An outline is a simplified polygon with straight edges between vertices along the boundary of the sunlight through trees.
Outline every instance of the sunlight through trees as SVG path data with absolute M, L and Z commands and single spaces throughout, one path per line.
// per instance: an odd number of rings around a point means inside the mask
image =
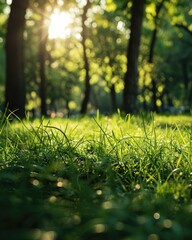
M 24 117 L 27 111 L 37 115 L 87 113 L 91 114 L 98 109 L 104 113 L 112 113 L 120 109 L 126 113 L 137 113 L 141 111 L 167 112 L 178 113 L 190 109 L 192 104 L 191 59 L 192 50 L 191 45 L 191 19 L 192 5 L 184 0 L 180 1 L 176 0 L 146 1 L 88 0 L 83 1 L 75 0 L 71 1 L 53 0 L 40 1 L 34 0 L 23 1 L 13 0 L 8 0 L 1 3 L 0 8 L 1 12 L 0 19 L 0 59 L 1 63 L 0 84 L 0 97 L 2 101 L 1 110 L 7 108 L 11 111 L 16 111 L 20 117 Z

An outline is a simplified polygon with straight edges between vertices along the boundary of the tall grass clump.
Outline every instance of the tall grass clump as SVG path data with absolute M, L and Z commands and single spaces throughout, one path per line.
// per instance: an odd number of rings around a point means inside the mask
M 137 240 L 148 239 L 152 240 L 165 239 L 190 239 L 192 235 L 191 225 L 192 221 L 192 204 L 191 200 L 192 192 L 191 184 L 192 170 L 192 122 L 190 117 L 182 116 L 171 117 L 157 116 L 138 117 L 129 115 L 124 118 L 119 114 L 111 117 L 102 117 L 98 115 L 94 118 L 46 119 L 42 120 L 26 121 L 16 120 L 10 121 L 4 117 L 0 123 L 0 204 L 1 208 L 0 239 L 37 240 L 126 240 L 130 239 Z

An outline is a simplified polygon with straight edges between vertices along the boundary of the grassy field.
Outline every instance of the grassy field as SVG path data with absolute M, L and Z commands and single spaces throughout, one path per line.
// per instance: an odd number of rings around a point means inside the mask
M 128 116 L 124 118 L 118 115 L 111 117 L 102 117 L 98 115 L 94 118 L 57 119 L 28 121 L 1 121 L 0 128 L 0 240 L 161 240 L 183 240 L 192 239 L 192 117 L 180 116 L 170 117 L 162 116 L 132 117 Z

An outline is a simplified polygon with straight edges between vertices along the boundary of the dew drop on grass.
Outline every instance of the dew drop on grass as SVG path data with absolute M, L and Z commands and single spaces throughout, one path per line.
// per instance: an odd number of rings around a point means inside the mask
M 44 232 L 41 239 L 44 240 L 55 240 L 56 238 L 56 233 L 53 231 L 46 231 L 48 232 Z
M 97 233 L 101 233 L 105 232 L 106 228 L 104 224 L 96 224 L 94 227 L 95 232 Z
M 111 209 L 112 207 L 112 202 L 108 201 L 107 201 L 102 204 L 102 205 L 104 209 Z
M 151 234 L 148 236 L 148 240 L 159 240 L 159 236 L 156 234 Z
M 163 222 L 163 226 L 168 229 L 172 227 L 172 225 L 173 225 L 171 220 L 169 219 L 165 219 Z
M 62 181 L 58 181 L 57 183 L 57 187 L 63 187 L 63 182 Z
M 32 182 L 32 183 L 34 186 L 38 186 L 39 185 L 39 181 L 37 179 L 33 179 Z
M 136 184 L 135 187 L 136 190 L 139 190 L 141 188 L 140 184 Z
M 160 219 L 160 214 L 157 212 L 155 212 L 153 216 L 155 220 L 156 218 L 156 220 Z
M 56 202 L 57 198 L 55 196 L 51 196 L 49 199 L 49 202 L 54 203 Z
M 102 189 L 101 191 L 100 189 L 96 191 L 96 193 L 98 196 L 102 195 Z
M 59 178 L 57 180 L 57 187 L 62 188 L 60 187 L 69 188 L 70 187 L 70 183 L 67 179 Z

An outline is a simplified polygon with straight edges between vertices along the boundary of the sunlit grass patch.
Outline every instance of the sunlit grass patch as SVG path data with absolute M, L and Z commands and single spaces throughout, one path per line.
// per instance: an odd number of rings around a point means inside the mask
M 157 116 L 150 116 L 146 118 L 131 116 L 123 117 L 117 115 L 112 117 L 106 117 L 63 119 L 49 119 L 19 122 L 2 122 L 0 136 L 0 153 L 1 157 L 0 170 L 0 202 L 2 207 L 1 218 L 2 233 L 10 239 L 61 239 L 129 239 L 171 239 L 188 239 L 191 235 L 191 187 L 192 168 L 191 164 L 192 144 L 191 117 L 174 117 L 171 122 L 166 121 L 167 117 Z

